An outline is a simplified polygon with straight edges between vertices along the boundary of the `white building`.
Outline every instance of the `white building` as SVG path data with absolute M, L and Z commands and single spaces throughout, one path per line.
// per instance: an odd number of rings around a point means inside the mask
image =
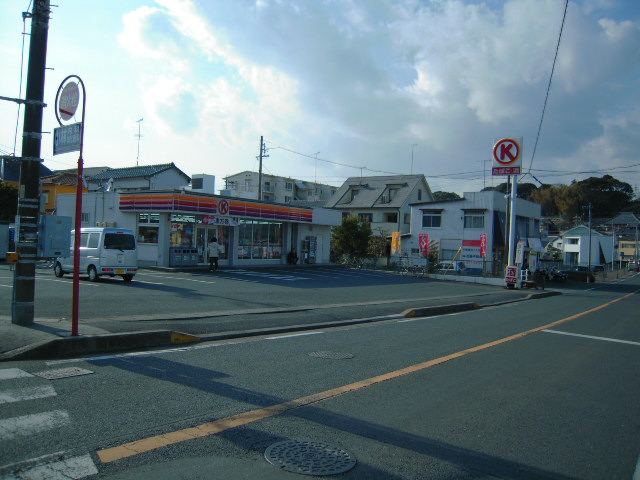
M 450 261 L 463 262 L 465 270 L 475 270 L 492 272 L 498 274 L 503 271 L 503 265 L 507 262 L 508 240 L 506 236 L 508 219 L 507 212 L 507 197 L 496 190 L 471 193 L 464 193 L 463 198 L 453 200 L 415 203 L 411 204 L 411 236 L 402 240 L 402 251 L 414 259 L 414 263 L 419 263 L 420 253 L 420 234 L 427 234 L 430 248 L 438 250 L 439 261 Z M 525 246 L 534 251 L 541 252 L 540 229 L 541 205 L 522 199 L 516 199 L 516 241 L 526 242 Z M 486 238 L 485 257 L 481 255 L 481 238 Z
M 562 242 L 560 246 L 562 251 L 563 263 L 566 265 L 578 265 L 583 266 L 603 264 L 611 262 L 614 256 L 614 244 L 612 236 L 603 234 L 584 225 L 580 225 L 567 231 L 562 234 Z
M 410 230 L 412 211 L 410 204 L 416 202 L 432 201 L 432 194 L 424 175 L 400 175 L 392 176 L 349 177 L 330 200 L 326 202 L 325 207 L 341 211 L 343 217 L 355 216 L 370 223 L 374 234 L 379 232 L 389 235 L 393 232 L 408 234 Z
M 261 200 L 278 202 L 287 204 L 298 201 L 315 202 L 325 202 L 331 198 L 337 187 L 318 183 L 299 180 L 288 177 L 277 176 L 263 173 L 262 177 Z M 221 195 L 258 200 L 259 194 L 260 176 L 259 172 L 245 171 L 224 178 L 226 187 L 220 191 Z

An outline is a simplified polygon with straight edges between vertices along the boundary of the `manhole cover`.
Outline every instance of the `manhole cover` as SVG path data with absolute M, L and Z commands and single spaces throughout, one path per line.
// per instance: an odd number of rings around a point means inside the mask
M 289 440 L 270 445 L 265 452 L 265 457 L 268 462 L 289 472 L 315 476 L 332 475 L 343 473 L 352 469 L 356 464 L 356 460 L 347 452 L 337 447 L 318 442 Z
M 70 368 L 65 368 L 53 370 L 47 370 L 39 372 L 34 372 L 34 375 L 47 379 L 51 380 L 71 377 L 85 375 L 95 373 L 92 371 L 76 367 L 68 367 Z
M 332 359 L 349 359 L 354 357 L 354 355 L 350 353 L 343 352 L 321 351 L 316 352 L 312 352 L 308 355 L 319 358 Z

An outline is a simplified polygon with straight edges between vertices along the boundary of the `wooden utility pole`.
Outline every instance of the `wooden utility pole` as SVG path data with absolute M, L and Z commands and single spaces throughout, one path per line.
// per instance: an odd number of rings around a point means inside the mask
M 38 230 L 40 194 L 39 178 L 40 174 L 40 165 L 43 160 L 40 156 L 41 148 L 43 108 L 46 62 L 50 7 L 50 0 L 39 0 L 34 2 L 33 11 L 31 15 L 31 29 L 23 131 L 22 154 L 20 161 L 20 173 L 17 216 L 16 217 L 16 251 L 18 255 L 18 262 L 15 269 L 14 277 L 12 307 L 12 323 L 22 325 L 32 324 L 34 320 L 35 272 L 38 253 Z

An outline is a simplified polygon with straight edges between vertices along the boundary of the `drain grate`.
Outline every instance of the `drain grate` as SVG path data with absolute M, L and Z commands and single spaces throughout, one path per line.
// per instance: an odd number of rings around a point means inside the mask
M 330 359 L 349 359 L 354 358 L 354 354 L 343 352 L 321 351 L 312 352 L 308 355 L 319 358 Z
M 34 372 L 34 375 L 47 379 L 52 380 L 71 377 L 92 374 L 95 372 L 88 370 L 76 367 L 68 367 L 70 368 L 65 368 L 53 370 L 47 370 L 39 372 Z
M 356 459 L 347 452 L 337 447 L 318 442 L 289 440 L 274 444 L 267 448 L 264 455 L 268 462 L 289 472 L 315 476 L 333 475 L 350 471 L 356 464 Z

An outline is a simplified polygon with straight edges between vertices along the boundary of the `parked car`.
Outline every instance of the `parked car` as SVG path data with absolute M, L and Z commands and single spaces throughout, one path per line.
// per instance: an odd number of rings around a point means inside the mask
M 591 268 L 593 272 L 600 272 L 605 271 L 605 266 L 603 265 L 592 265 Z
M 629 271 L 640 272 L 640 265 L 636 263 L 630 262 L 628 265 L 628 269 Z
M 561 273 L 565 274 L 569 280 L 573 280 L 591 283 L 595 282 L 595 276 L 593 272 L 586 266 L 575 266 L 568 269 L 562 270 Z

